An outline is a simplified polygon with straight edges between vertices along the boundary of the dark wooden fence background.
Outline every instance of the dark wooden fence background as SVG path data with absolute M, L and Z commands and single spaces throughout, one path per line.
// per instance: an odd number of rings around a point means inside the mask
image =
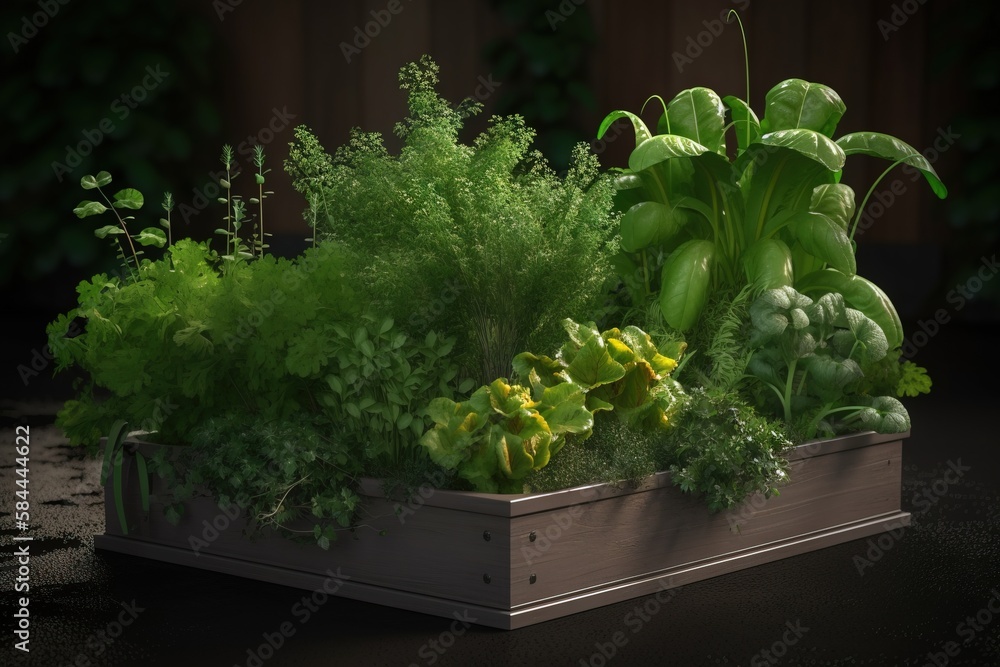
M 668 100 L 681 89 L 703 84 L 722 94 L 745 95 L 743 44 L 735 24 L 715 23 L 729 8 L 739 9 L 748 35 L 751 101 L 760 110 L 767 90 L 783 78 L 798 77 L 829 85 L 839 92 L 849 108 L 838 133 L 867 129 L 895 134 L 921 151 L 929 148 L 961 103 L 963 83 L 957 75 L 929 75 L 935 57 L 928 35 L 955 3 L 944 0 L 843 0 L 825 3 L 790 0 L 631 1 L 585 0 L 599 37 L 590 62 L 590 84 L 597 97 L 597 110 L 580 110 L 578 122 L 595 130 L 603 113 L 618 108 L 636 110 L 654 92 Z M 245 2 L 224 13 L 212 9 L 226 53 L 226 104 L 229 134 L 236 139 L 266 126 L 275 108 L 296 114 L 292 125 L 309 124 L 330 151 L 345 141 L 352 125 L 383 132 L 393 147 L 392 125 L 405 114 L 405 99 L 395 82 L 399 66 L 429 52 L 441 66 L 442 94 L 455 101 L 470 95 L 491 70 L 482 57 L 483 46 L 509 29 L 486 0 L 397 0 L 401 10 L 349 63 L 341 49 L 389 0 Z M 863 243 L 927 244 L 942 241 L 948 235 L 939 204 L 925 187 L 905 179 L 906 193 L 859 240 Z M 300 199 L 276 168 L 275 172 L 283 223 L 280 231 L 302 233 Z M 844 181 L 854 186 L 859 200 L 885 164 L 853 157 Z M 629 131 L 600 155 L 604 166 L 624 165 L 632 145 Z M 291 133 L 290 127 L 278 133 L 269 150 L 272 160 L 283 159 Z M 538 13 L 568 11 L 577 6 L 572 0 L 538 0 Z M 959 151 L 945 152 L 936 164 L 945 180 Z M 678 66 L 674 53 L 694 58 Z

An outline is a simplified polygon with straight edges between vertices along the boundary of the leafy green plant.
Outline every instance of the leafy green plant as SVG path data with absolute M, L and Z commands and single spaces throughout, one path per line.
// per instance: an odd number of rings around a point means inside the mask
M 846 107 L 837 93 L 825 85 L 790 78 L 771 89 L 766 97 L 765 112 L 760 121 L 746 101 L 730 96 L 721 99 L 714 91 L 700 86 L 679 92 L 668 104 L 654 94 L 662 109 L 655 135 L 637 115 L 621 110 L 608 114 L 597 131 L 600 138 L 619 117 L 631 120 L 637 141 L 627 167 L 618 174 L 619 206 L 624 212 L 620 225 L 622 253 L 614 259 L 635 305 L 654 300 L 668 325 L 687 332 L 696 325 L 711 294 L 726 290 L 736 293 L 747 283 L 758 291 L 791 285 L 801 292 L 818 296 L 834 291 L 883 327 L 891 348 L 902 344 L 902 329 L 891 301 L 876 285 L 856 274 L 853 236 L 868 196 L 889 170 L 881 175 L 856 211 L 854 191 L 839 182 L 848 155 L 866 154 L 918 169 L 940 198 L 947 192 L 930 163 L 914 148 L 890 135 L 860 131 L 831 139 Z M 726 133 L 731 126 L 736 140 L 735 151 L 727 144 Z M 725 123 L 727 107 L 733 122 Z
M 81 178 L 81 187 L 86 190 L 95 190 L 100 194 L 107 206 L 99 201 L 83 200 L 73 210 L 74 214 L 81 219 L 103 214 L 110 210 L 117 220 L 117 224 L 106 225 L 94 230 L 94 236 L 103 239 L 110 236 L 125 270 L 134 278 L 140 263 L 139 257 L 144 253 L 136 249 L 136 245 L 162 247 L 167 243 L 167 236 L 160 228 L 148 227 L 135 234 L 131 234 L 126 223 L 135 219 L 132 215 L 121 216 L 120 209 L 137 210 L 143 206 L 144 198 L 141 192 L 132 188 L 124 188 L 113 195 L 114 202 L 101 189 L 112 182 L 112 177 L 107 171 L 102 171 L 95 175 L 86 175 Z M 128 244 L 129 253 L 127 253 L 118 236 L 124 236 Z
M 781 423 L 769 420 L 735 394 L 696 388 L 691 390 L 689 406 L 676 425 L 661 438 L 657 458 L 662 468 L 670 471 L 674 483 L 686 492 L 703 496 L 712 512 L 735 506 L 755 492 L 769 496 L 778 494 L 780 485 L 787 480 L 788 464 L 783 453 L 792 445 Z
M 896 385 L 896 394 L 901 397 L 904 396 L 915 397 L 921 394 L 925 394 L 929 393 L 932 385 L 932 381 L 927 372 L 927 369 L 919 366 L 911 361 L 907 361 L 902 364 L 900 371 L 900 375 Z
M 365 448 L 366 458 L 393 468 L 419 457 L 424 452 L 415 444 L 431 423 L 426 403 L 431 396 L 451 397 L 455 390 L 464 393 L 471 389 L 473 381 L 458 382 L 458 367 L 449 358 L 455 339 L 440 337 L 432 330 L 421 340 L 410 339 L 396 327 L 392 319 L 363 315 L 359 325 L 352 330 L 341 324 L 331 325 L 323 332 L 331 341 L 331 359 L 335 361 L 324 379 L 330 391 L 317 395 L 317 401 L 327 409 L 323 413 L 340 436 Z
M 220 256 L 204 244 L 185 239 L 169 247 L 160 261 L 132 258 L 128 279 L 99 275 L 79 285 L 79 306 L 49 325 L 48 332 L 60 371 L 74 366 L 85 373 L 80 396 L 66 404 L 56 420 L 74 443 L 94 446 L 113 420 L 104 470 L 114 481 L 119 518 L 127 531 L 121 497 L 122 442 L 126 434 L 120 416 L 148 427 L 159 442 L 193 444 L 179 461 L 153 461 L 152 468 L 168 478 L 173 498 L 167 516 L 175 521 L 196 489 L 205 487 L 226 504 L 234 498 L 251 513 L 253 531 L 271 527 L 296 536 L 305 531 L 323 548 L 353 521 L 358 499 L 352 487 L 360 470 L 411 470 L 420 467 L 423 450 L 414 445 L 429 423 L 426 403 L 432 396 L 451 395 L 459 388 L 457 365 L 448 357 L 455 340 L 430 333 L 419 340 L 408 338 L 388 319 L 365 315 L 345 277 L 354 271 L 353 255 L 333 241 L 311 248 L 293 261 L 264 255 L 263 234 L 253 262 L 238 234 L 245 213 L 237 194 L 224 200 L 231 213 L 226 238 L 229 255 Z M 116 194 L 114 208 L 139 209 L 143 196 L 129 189 Z M 83 178 L 83 187 L 98 190 L 112 180 L 109 174 Z M 83 202 L 78 208 L 90 215 L 109 210 L 97 202 Z M 76 317 L 86 322 L 83 334 L 67 338 Z M 168 217 L 160 223 L 169 230 L 172 197 L 167 193 L 162 206 Z M 148 482 L 143 455 L 136 453 L 141 481 Z M 316 520 L 308 531 L 301 527 L 306 513 Z M 263 151 L 257 151 L 259 176 L 263 173 Z M 126 219 L 119 217 L 121 236 L 127 234 Z M 148 486 L 144 486 L 144 507 L 148 507 Z
M 78 307 L 54 321 L 47 330 L 59 371 L 76 366 L 86 374 L 80 396 L 66 403 L 58 418 L 73 443 L 96 443 L 114 419 L 121 417 L 134 424 L 155 423 L 163 439 L 183 441 L 185 433 L 210 416 L 241 408 L 270 418 L 285 417 L 298 411 L 319 412 L 316 396 L 326 391 L 321 370 L 334 352 L 332 339 L 315 334 L 358 317 L 361 310 L 350 286 L 342 280 L 353 261 L 346 250 L 334 244 L 316 247 L 293 261 L 265 256 L 263 239 L 254 243 L 257 259 L 237 234 L 246 216 L 241 196 L 231 194 L 231 171 L 223 182 L 230 229 L 217 231 L 225 236 L 228 254 L 220 256 L 206 244 L 184 239 L 166 249 L 162 260 L 141 259 L 135 244 L 164 246 L 169 236 L 155 226 L 130 235 L 127 224 L 134 216 L 121 217 L 117 209 L 140 210 L 144 195 L 132 188 L 122 189 L 110 201 L 101 188 L 111 183 L 111 175 L 104 171 L 81 178 L 83 189 L 96 190 L 110 206 L 85 199 L 74 211 L 81 218 L 113 211 L 119 224 L 99 228 L 95 235 L 112 238 L 125 265 L 125 279 L 99 274 L 78 286 Z M 169 234 L 173 197 L 167 192 L 161 205 L 167 217 L 159 221 Z M 76 317 L 86 321 L 84 334 L 67 338 Z M 257 150 L 258 174 L 263 179 L 264 152 Z M 223 147 L 223 160 L 232 158 L 231 147 Z M 167 414 L 162 414 L 164 404 L 176 406 Z M 120 240 L 128 239 L 129 255 Z M 258 196 L 267 195 L 258 182 Z
M 591 318 L 598 314 L 614 275 L 609 259 L 614 252 L 613 184 L 599 175 L 598 162 L 583 144 L 577 147 L 566 178 L 559 178 L 531 146 L 535 134 L 517 117 L 491 119 L 491 127 L 467 146 L 457 138 L 466 119 L 480 110 L 482 105 L 467 100 L 455 108 L 436 93 L 438 67 L 427 57 L 400 70 L 401 87 L 408 92 L 409 116 L 395 128 L 405 144 L 399 155 L 389 155 L 379 135 L 354 130 L 348 143 L 329 156 L 307 129 L 298 127 L 286 166 L 295 185 L 311 204 L 306 219 L 315 219 L 320 235 L 343 243 L 365 261 L 353 281 L 365 293 L 374 310 L 392 317 L 407 333 L 422 337 L 429 329 L 456 338 L 455 351 L 466 375 L 484 385 L 497 377 L 509 377 L 512 356 L 523 349 L 550 349 L 561 337 L 559 322 L 566 315 Z
M 209 488 L 220 506 L 239 505 L 251 520 L 251 530 L 257 532 L 267 529 L 313 541 L 326 550 L 341 530 L 353 527 L 360 500 L 354 489 L 365 464 L 349 441 L 324 435 L 322 426 L 306 415 L 283 420 L 249 419 L 241 413 L 231 413 L 205 421 L 195 429 L 181 466 L 167 473 L 174 478 L 173 516 L 177 517 L 181 505 L 200 488 Z M 156 470 L 161 471 L 168 467 L 158 460 Z
M 509 384 L 503 377 L 476 391 L 467 401 L 459 402 L 440 397 L 430 403 L 429 412 L 436 426 L 420 439 L 433 461 L 444 468 L 454 470 L 480 491 L 522 492 L 524 480 L 532 471 L 540 470 L 571 440 L 585 440 L 592 431 L 595 413 L 613 410 L 620 420 L 641 429 L 665 428 L 683 407 L 684 391 L 668 376 L 678 362 L 659 353 L 647 334 L 635 327 L 598 332 L 593 323 L 581 325 L 568 318 L 562 323 L 570 338 L 554 359 L 529 353 L 518 354 L 513 363 L 522 384 Z
M 466 480 L 479 492 L 523 492 L 523 479 L 530 471 L 540 469 L 564 446 L 568 434 L 587 436 L 593 425 L 593 415 L 585 406 L 584 390 L 572 383 L 565 383 L 535 391 L 497 379 L 492 383 L 477 390 L 466 401 L 456 402 L 443 397 L 432 400 L 427 410 L 436 427 L 426 432 L 420 441 L 434 462 L 446 469 L 456 469 L 459 477 Z
M 876 322 L 859 311 L 845 306 L 844 298 L 838 293 L 827 293 L 815 301 L 787 286 L 764 292 L 749 309 L 753 326 L 750 346 L 756 350 L 748 365 L 749 372 L 774 394 L 781 408 L 780 413 L 786 424 L 800 428 L 805 438 L 812 438 L 822 429 L 827 434 L 854 427 L 886 433 L 904 432 L 910 428 L 909 416 L 900 402 L 889 396 L 854 396 L 852 392 L 864 376 L 863 367 L 880 361 L 889 349 L 884 332 Z M 831 420 L 835 414 L 838 418 L 836 425 Z
M 79 306 L 49 324 L 48 333 L 59 371 L 77 367 L 85 376 L 78 397 L 66 403 L 57 420 L 73 443 L 96 443 L 115 419 L 122 418 L 134 424 L 154 421 L 164 442 L 183 442 L 194 428 L 212 416 L 238 411 L 275 418 L 320 410 L 315 397 L 326 390 L 325 370 L 334 352 L 333 342 L 316 334 L 328 325 L 353 321 L 361 313 L 351 289 L 341 278 L 351 264 L 346 252 L 332 243 L 311 249 L 295 260 L 261 257 L 252 262 L 227 263 L 228 269 L 221 273 L 219 257 L 204 244 L 185 239 L 172 246 L 163 260 L 143 262 L 130 282 L 100 274 L 78 285 Z M 83 334 L 67 337 L 75 317 L 84 320 Z M 164 403 L 177 407 L 162 415 Z
M 582 324 L 567 319 L 562 323 L 570 338 L 560 349 L 555 359 L 530 353 L 522 353 L 515 357 L 513 365 L 520 379 L 537 390 L 570 382 L 586 391 L 587 408 L 593 412 L 612 410 L 619 419 L 634 425 L 653 429 L 666 427 L 683 406 L 684 390 L 669 375 L 677 366 L 685 345 L 674 345 L 673 358 L 661 354 L 647 334 L 637 327 L 630 326 L 621 331 L 616 328 L 600 333 L 593 322 Z

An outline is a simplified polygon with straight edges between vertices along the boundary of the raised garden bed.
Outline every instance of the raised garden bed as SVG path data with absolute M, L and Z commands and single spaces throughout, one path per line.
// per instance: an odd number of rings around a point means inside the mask
M 155 476 L 150 480 L 153 503 L 148 515 L 141 510 L 135 450 L 151 456 L 160 444 L 128 443 L 122 485 L 130 532 L 122 533 L 110 479 L 106 488 L 106 532 L 95 537 L 95 548 L 138 556 L 447 617 L 457 613 L 488 627 L 515 629 L 871 535 L 908 524 L 910 515 L 901 509 L 902 434 L 865 433 L 801 444 L 789 452 L 792 480 L 770 499 L 752 498 L 735 511 L 710 514 L 699 499 L 682 493 L 663 472 L 648 478 L 636 489 L 600 484 L 541 494 L 489 494 L 436 490 L 406 504 L 384 497 L 378 480 L 364 481 L 362 523 L 370 527 L 343 534 L 327 551 L 271 534 L 252 541 L 242 535 L 246 520 L 231 517 L 206 496 L 191 500 L 179 525 L 169 524 L 155 499 L 163 490 Z

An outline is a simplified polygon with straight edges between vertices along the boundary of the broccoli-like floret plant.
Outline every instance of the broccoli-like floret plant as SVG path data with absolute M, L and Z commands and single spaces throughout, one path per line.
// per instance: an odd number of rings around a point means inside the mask
M 887 433 L 906 432 L 910 426 L 909 416 L 900 402 L 891 396 L 862 396 L 855 392 L 864 375 L 863 367 L 880 361 L 887 354 L 888 346 L 885 334 L 876 322 L 859 311 L 845 305 L 843 297 L 837 293 L 827 293 L 815 301 L 788 286 L 765 291 L 750 307 L 752 329 L 750 345 L 755 351 L 748 365 L 748 371 L 776 398 L 780 408 L 778 413 L 788 425 L 801 430 L 804 438 L 813 438 L 820 432 L 830 434 L 858 428 Z

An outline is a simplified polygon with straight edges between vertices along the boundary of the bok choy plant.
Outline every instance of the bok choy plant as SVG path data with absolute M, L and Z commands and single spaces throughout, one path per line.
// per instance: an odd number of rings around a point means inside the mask
M 658 94 L 651 97 L 663 106 L 655 135 L 637 114 L 621 110 L 610 112 L 599 127 L 598 138 L 620 117 L 630 120 L 637 140 L 626 169 L 620 170 L 615 181 L 619 191 L 621 252 L 614 260 L 635 305 L 657 302 L 665 322 L 678 331 L 690 331 L 700 319 L 710 295 L 725 290 L 735 293 L 748 284 L 758 291 L 785 286 L 815 297 L 834 292 L 842 294 L 846 303 L 880 324 L 892 349 L 902 344 L 902 329 L 895 308 L 882 290 L 857 273 L 854 235 L 866 200 L 857 208 L 853 189 L 839 182 L 848 156 L 862 154 L 887 159 L 894 166 L 904 164 L 919 170 L 940 198 L 948 193 L 929 162 L 915 148 L 890 135 L 865 131 L 832 138 L 847 106 L 830 86 L 790 78 L 769 90 L 760 120 L 745 100 L 730 96 L 723 98 L 704 86 L 683 90 L 667 104 Z M 735 151 L 727 143 L 727 132 L 731 127 L 736 140 Z

